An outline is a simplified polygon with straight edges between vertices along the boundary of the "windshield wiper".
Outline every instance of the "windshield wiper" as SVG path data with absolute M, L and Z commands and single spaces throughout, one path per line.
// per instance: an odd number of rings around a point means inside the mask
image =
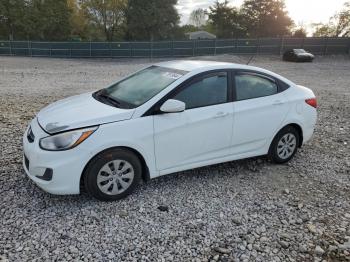
M 104 89 L 103 89 L 95 94 L 97 95 L 97 96 L 104 99 L 106 101 L 112 105 L 116 107 L 120 107 L 120 102 L 116 99 L 110 96 L 105 93 Z

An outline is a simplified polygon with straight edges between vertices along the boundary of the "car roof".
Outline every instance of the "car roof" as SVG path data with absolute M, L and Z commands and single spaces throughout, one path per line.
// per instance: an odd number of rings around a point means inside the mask
M 213 68 L 227 68 L 248 69 L 257 69 L 257 68 L 241 64 L 238 64 L 226 62 L 209 61 L 199 60 L 172 60 L 174 61 L 161 62 L 154 65 L 157 66 L 175 69 L 180 70 L 188 71 L 189 72 L 197 70 L 203 70 L 207 69 L 209 70 Z
M 209 61 L 199 60 L 172 60 L 174 61 L 161 62 L 153 65 L 163 67 L 190 72 L 196 71 L 194 73 L 202 72 L 211 70 L 220 69 L 231 69 L 250 70 L 263 73 L 277 78 L 290 85 L 294 84 L 291 81 L 275 73 L 265 69 L 257 67 L 241 64 L 225 62 Z

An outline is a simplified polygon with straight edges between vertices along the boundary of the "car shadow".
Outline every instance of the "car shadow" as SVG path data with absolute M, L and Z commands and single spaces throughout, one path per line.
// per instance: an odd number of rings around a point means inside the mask
M 131 197 L 135 201 L 139 198 L 151 198 L 152 192 L 161 188 L 161 187 L 170 185 L 174 186 L 189 185 L 199 186 L 204 182 L 211 182 L 218 177 L 236 176 L 242 173 L 248 173 L 251 175 L 258 174 L 262 167 L 266 166 L 271 164 L 267 157 L 264 156 L 233 161 L 207 166 L 170 174 L 154 178 L 146 182 L 143 180 L 132 194 L 125 199 L 130 201 Z M 90 204 L 113 203 L 113 202 L 102 202 L 91 197 L 83 190 L 79 195 L 53 195 L 44 191 L 35 185 L 30 179 L 26 177 L 28 190 L 33 198 L 37 201 L 42 208 L 46 208 L 47 206 L 67 204 L 71 206 L 75 205 L 76 207 L 83 206 L 87 203 Z M 125 200 L 113 201 L 115 203 L 122 202 Z

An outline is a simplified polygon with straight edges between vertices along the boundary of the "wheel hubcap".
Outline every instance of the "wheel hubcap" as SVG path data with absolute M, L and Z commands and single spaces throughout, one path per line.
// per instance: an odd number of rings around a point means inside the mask
M 133 180 L 134 176 L 134 170 L 131 164 L 124 160 L 114 160 L 107 163 L 102 167 L 98 173 L 97 178 L 97 184 L 100 190 L 104 193 L 110 195 L 116 195 L 121 193 L 125 191 L 131 184 Z
M 277 147 L 277 152 L 278 156 L 282 159 L 286 159 L 290 157 L 294 152 L 296 148 L 296 139 L 295 135 L 291 133 L 286 133 L 279 141 Z

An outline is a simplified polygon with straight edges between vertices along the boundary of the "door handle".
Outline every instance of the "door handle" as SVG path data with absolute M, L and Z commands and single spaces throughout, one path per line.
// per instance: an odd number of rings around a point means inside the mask
M 280 105 L 284 104 L 284 102 L 280 100 L 277 100 L 273 102 L 273 105 Z
M 219 112 L 213 117 L 215 118 L 219 118 L 227 116 L 229 113 L 225 112 L 221 112 L 223 111 Z

